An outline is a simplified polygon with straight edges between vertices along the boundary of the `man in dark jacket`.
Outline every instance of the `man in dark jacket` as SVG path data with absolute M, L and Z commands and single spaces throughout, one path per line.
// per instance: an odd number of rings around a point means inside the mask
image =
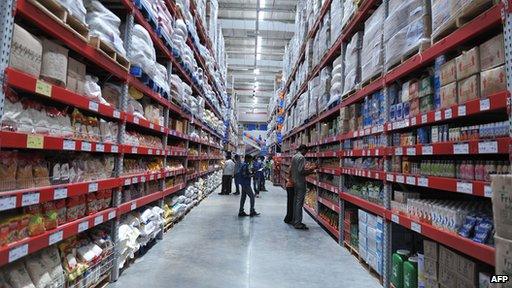
M 255 197 L 251 188 L 251 178 L 254 174 L 251 168 L 252 156 L 246 154 L 245 160 L 241 167 L 240 176 L 240 181 L 242 188 L 242 195 L 241 195 L 239 212 L 238 217 L 250 216 L 252 217 L 260 214 L 255 211 L 254 205 L 255 207 Z M 250 199 L 250 214 L 246 214 L 244 211 L 245 200 L 248 195 Z
M 235 177 L 235 181 L 236 193 L 235 191 L 234 195 L 239 195 L 240 193 L 240 184 L 241 186 L 240 179 L 241 175 L 240 174 L 242 163 L 239 155 L 235 155 L 234 159 L 235 161 L 235 174 L 234 179 Z

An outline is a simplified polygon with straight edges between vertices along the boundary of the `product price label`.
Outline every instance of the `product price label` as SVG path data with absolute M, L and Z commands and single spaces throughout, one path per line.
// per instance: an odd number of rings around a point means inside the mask
M 498 153 L 498 146 L 497 141 L 487 141 L 483 142 L 479 142 L 478 145 L 478 152 L 481 154 L 487 154 L 494 153 Z
M 406 183 L 410 185 L 416 185 L 416 178 L 413 176 L 407 176 L 406 179 Z
M 49 97 L 51 97 L 52 93 L 52 85 L 41 80 L 37 80 L 36 83 L 35 92 L 42 95 Z
M 432 155 L 433 153 L 433 147 L 429 145 L 425 146 L 422 146 L 422 154 L 425 155 Z
M 141 181 L 142 183 L 146 182 L 146 177 L 144 176 L 141 177 Z
M 153 174 L 152 173 L 149 177 L 150 181 L 153 181 L 155 179 L 155 175 Z M 166 175 L 169 176 L 169 174 Z
M 160 127 L 160 131 L 163 133 L 165 131 L 164 127 Z
M 53 199 L 56 200 L 67 198 L 68 191 L 67 188 L 56 188 L 54 191 Z
M 407 149 L 407 155 L 412 156 L 416 155 L 416 148 L 414 147 L 410 147 L 408 148 Z
M 452 110 L 450 107 L 448 110 L 447 108 L 444 112 L 444 119 L 451 119 L 452 117 Z
M 160 155 L 161 154 L 160 150 L 156 150 L 156 155 Z
M 370 128 L 366 128 L 365 131 L 365 135 L 369 135 L 371 132 Z
M 103 223 L 103 215 L 98 215 L 100 216 L 95 217 L 94 222 L 94 226 L 96 226 L 102 223 Z
M 40 199 L 40 193 L 38 192 L 28 192 L 30 193 L 26 193 L 22 194 L 22 206 L 27 206 L 31 205 L 38 204 Z
M 473 192 L 473 187 L 472 183 L 466 182 L 457 182 L 456 187 L 456 191 L 461 193 L 472 194 Z
M 466 107 L 465 105 L 462 105 L 458 106 L 458 114 L 459 118 L 461 116 L 466 116 Z
M 486 99 L 481 99 L 480 102 L 480 111 L 485 111 L 490 109 L 490 101 L 487 97 Z
M 404 176 L 402 175 L 397 175 L 396 178 L 396 182 L 400 183 L 404 183 Z
M 397 223 L 395 224 L 400 224 L 399 217 L 398 215 L 392 214 L 391 217 L 392 222 Z
M 421 233 L 421 224 L 415 222 L 411 222 L 411 230 L 412 230 L 418 233 Z
M 416 117 L 413 117 L 413 119 L 412 117 L 410 121 L 411 125 L 411 126 L 415 126 L 417 124 L 417 120 Z
M 126 178 L 124 181 L 124 186 L 130 185 L 131 183 L 131 179 L 130 178 Z
M 88 229 L 89 228 L 89 224 L 88 219 L 87 221 L 81 222 L 78 226 L 78 233 L 80 233 Z
M 88 191 L 89 193 L 98 191 L 98 183 L 96 182 L 92 182 L 94 183 L 89 183 L 88 186 Z
M 55 232 L 49 235 L 48 241 L 48 245 L 50 246 L 56 243 L 61 241 L 63 238 L 63 231 L 61 230 L 56 232 Z
M 91 143 L 87 142 L 81 142 L 81 150 L 84 151 L 91 151 L 92 147 Z
M 27 137 L 26 147 L 32 149 L 43 149 L 44 145 L 44 136 L 35 134 L 28 134 Z
M 492 194 L 492 189 L 490 185 L 485 185 L 484 188 L 484 196 L 490 198 L 491 198 L 493 193 Z
M 376 149 L 375 152 L 375 156 L 379 156 L 379 155 L 380 151 L 379 153 L 380 149 Z
M 423 124 L 427 123 L 427 114 L 423 114 L 421 117 L 421 123 Z
M 153 149 L 148 149 L 148 153 L 146 154 L 151 155 L 153 154 Z
M 27 243 L 11 249 L 10 251 L 9 249 L 8 262 L 10 263 L 23 257 L 27 255 L 28 253 L 28 243 Z
M 154 129 L 154 124 L 153 123 L 149 123 L 149 127 L 150 129 Z
M 89 101 L 89 106 L 88 104 L 89 110 L 91 110 L 97 112 L 98 112 L 99 106 L 99 104 L 98 103 L 93 101 Z
M 2 196 L 4 197 L 0 197 L 0 211 L 2 211 L 15 208 L 16 206 L 16 196 Z
M 394 181 L 394 175 L 392 174 L 387 174 L 386 176 L 386 180 L 392 182 Z
M 434 115 L 435 122 L 436 121 L 440 121 L 441 119 L 441 111 L 436 111 Z
M 115 218 L 116 214 L 116 212 L 114 211 L 112 211 L 108 213 L 108 220 L 110 220 L 114 218 Z
M 403 149 L 400 147 L 396 148 L 395 149 L 395 155 L 402 155 L 403 153 Z
M 120 111 L 116 110 L 114 110 L 113 113 L 113 118 L 115 118 L 119 119 L 120 117 Z
M 76 148 L 76 142 L 72 140 L 64 140 L 63 143 L 63 150 L 75 150 Z
M 134 200 L 134 202 L 132 202 L 130 207 L 131 211 L 135 210 L 137 208 L 137 204 Z
M 138 117 L 134 117 L 134 121 L 132 121 L 136 124 L 139 124 L 139 118 Z
M 429 186 L 429 183 L 428 178 L 423 177 L 419 177 L 418 180 L 418 186 L 427 187 Z
M 132 147 L 131 150 L 132 155 L 133 154 L 137 154 L 138 152 L 138 151 L 137 147 Z
M 453 147 L 453 153 L 456 154 L 468 154 L 469 152 L 469 144 L 467 143 L 463 143 L 461 144 L 454 144 Z
M 111 148 L 111 152 L 114 153 L 118 153 L 118 146 L 116 145 L 112 145 Z
M 96 153 L 97 152 L 104 152 L 105 150 L 105 146 L 102 144 L 97 143 L 95 146 Z

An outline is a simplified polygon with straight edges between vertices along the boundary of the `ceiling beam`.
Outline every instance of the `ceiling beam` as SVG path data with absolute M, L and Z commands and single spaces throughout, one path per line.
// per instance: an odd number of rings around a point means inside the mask
M 286 23 L 278 21 L 267 20 L 258 21 L 258 27 L 260 31 L 276 31 L 293 32 L 295 31 L 293 23 Z M 252 20 L 247 20 L 225 19 L 218 19 L 220 24 L 223 29 L 231 29 L 252 30 L 256 30 L 256 21 Z
M 250 66 L 254 67 L 254 62 L 257 58 L 253 56 L 252 57 L 238 58 L 228 58 L 227 61 L 228 65 Z M 283 64 L 282 63 L 282 59 L 281 61 L 275 60 L 258 60 L 257 63 L 257 67 L 273 67 L 282 68 Z
M 234 11 L 249 12 L 253 12 L 258 8 L 254 5 L 241 4 L 229 3 L 221 3 L 223 2 L 219 3 L 219 10 L 229 10 Z M 274 5 L 271 7 L 260 8 L 259 10 L 264 12 L 271 13 L 273 12 L 288 13 L 295 15 L 295 6 L 291 7 L 292 6 L 278 5 Z

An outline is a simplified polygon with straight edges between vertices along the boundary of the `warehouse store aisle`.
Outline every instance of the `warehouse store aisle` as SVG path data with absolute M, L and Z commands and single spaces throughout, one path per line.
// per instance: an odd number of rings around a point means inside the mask
M 305 213 L 305 223 L 311 228 L 307 231 L 297 230 L 283 223 L 286 199 L 284 190 L 267 183 L 268 192 L 262 192 L 262 198 L 256 199 L 256 210 L 262 214 L 255 218 L 237 218 L 239 197 L 234 195 L 224 196 L 217 195 L 217 191 L 195 208 L 179 223 L 164 235 L 164 239 L 158 243 L 125 271 L 113 286 L 121 288 L 140 287 L 175 287 L 190 288 L 215 287 L 224 288 L 309 287 L 338 287 L 363 288 L 381 287 L 377 281 L 344 249 L 335 243 L 321 227 Z

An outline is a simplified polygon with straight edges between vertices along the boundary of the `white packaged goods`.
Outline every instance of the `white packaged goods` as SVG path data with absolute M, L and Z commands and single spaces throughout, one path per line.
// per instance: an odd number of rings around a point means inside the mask
M 425 5 L 424 0 L 391 0 L 389 3 L 389 13 L 384 24 L 385 64 L 387 68 L 397 63 L 403 58 L 418 50 L 423 46 L 430 42 L 430 26 L 428 22 L 429 11 Z
M 31 279 L 29 275 L 23 262 L 18 261 L 13 264 L 7 267 L 3 274 L 4 274 L 5 278 L 12 288 L 36 288 Z
M 356 6 L 353 0 L 344 0 L 343 7 L 343 16 L 341 24 L 341 28 L 345 27 L 356 11 Z
M 368 19 L 365 24 L 361 57 L 361 81 L 364 82 L 368 80 L 381 72 L 382 72 L 383 56 L 382 50 L 383 46 L 382 40 L 383 34 L 382 23 L 384 20 L 385 13 L 384 5 L 380 5 Z
M 456 19 L 458 17 L 465 16 L 466 11 L 478 11 L 483 8 L 481 7 L 490 6 L 491 0 L 432 0 L 432 35 L 434 39 L 441 34 L 443 34 L 446 30 L 455 25 Z
M 357 32 L 351 39 L 346 47 L 346 51 L 344 63 L 344 79 L 343 91 L 342 95 L 345 95 L 352 91 L 360 81 L 360 56 L 362 35 L 361 32 Z
M 154 82 L 168 94 L 170 94 L 170 89 L 168 83 L 169 81 L 168 76 L 168 72 L 166 67 L 158 63 L 155 63 L 156 73 L 155 72 Z
M 69 13 L 83 23 L 86 23 L 86 14 L 87 12 L 85 8 L 82 0 L 56 0 L 65 7 Z
M 130 52 L 128 56 L 132 66 L 137 66 L 141 68 L 149 77 L 154 78 L 156 74 L 155 64 L 156 60 L 156 54 L 154 46 L 151 38 L 147 30 L 139 24 L 135 24 L 131 33 Z
M 96 36 L 107 43 L 119 53 L 126 56 L 126 52 L 124 48 L 122 39 L 120 37 L 120 31 L 119 29 L 121 21 L 116 15 L 106 8 L 97 0 L 89 0 L 83 4 L 85 4 L 87 10 L 86 21 L 89 26 L 91 36 Z
M 331 44 L 334 44 L 338 38 L 342 30 L 343 11 L 342 9 L 343 3 L 342 5 L 342 0 L 334 0 L 331 2 L 330 13 L 330 26 Z
M 328 107 L 329 106 L 340 99 L 343 89 L 342 90 L 343 85 L 342 76 L 342 64 L 343 58 L 341 55 L 333 61 L 333 65 L 331 82 L 330 91 L 330 98 L 328 103 Z
M 42 55 L 42 50 L 43 50 L 41 41 L 24 29 L 15 23 L 13 29 L 10 57 L 9 62 L 9 66 L 20 70 L 36 77 L 39 77 L 41 69 Z
M 65 86 L 67 78 L 68 54 L 68 49 L 65 48 L 48 39 L 44 38 L 42 41 L 43 47 L 43 53 L 41 69 L 41 77 L 46 80 L 55 84 Z
M 322 112 L 323 111 L 328 107 L 330 100 L 331 77 L 331 69 L 329 65 L 321 70 L 320 75 L 319 84 L 317 89 L 318 95 L 318 101 L 317 99 L 318 107 L 318 112 Z

